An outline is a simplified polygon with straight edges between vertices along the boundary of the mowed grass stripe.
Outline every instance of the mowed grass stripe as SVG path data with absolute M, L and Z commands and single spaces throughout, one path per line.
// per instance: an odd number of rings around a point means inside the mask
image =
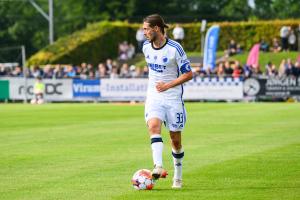
M 44 106 L 18 105 L 0 105 L 1 124 L 0 129 L 0 165 L 1 169 L 0 194 L 1 199 L 113 199 L 137 199 L 141 197 L 150 198 L 152 193 L 159 199 L 173 199 L 174 191 L 170 190 L 171 178 L 157 183 L 154 191 L 146 192 L 137 192 L 132 189 L 129 182 L 134 171 L 141 168 L 151 168 L 152 162 L 149 141 L 143 117 L 143 106 L 100 104 L 49 104 Z M 188 122 L 184 137 L 184 141 L 186 153 L 184 164 L 186 188 L 182 192 L 190 195 L 188 199 L 196 199 L 203 194 L 204 190 L 193 190 L 199 183 L 192 187 L 194 179 L 202 176 L 198 172 L 207 167 L 242 159 L 247 156 L 286 146 L 300 141 L 297 120 L 300 108 L 298 104 L 194 104 L 187 104 L 188 114 Z M 165 129 L 163 135 L 165 143 L 165 150 L 164 155 L 166 168 L 172 173 L 169 139 Z M 250 191 L 236 190 L 225 190 L 224 195 L 230 197 Z M 214 195 L 212 191 L 205 196 Z M 224 187 L 221 181 L 218 187 Z M 39 119 L 39 124 L 34 120 Z
M 173 196 L 168 196 L 168 199 L 220 199 L 224 200 L 239 199 L 300 199 L 300 153 L 300 143 L 297 143 L 261 152 L 235 159 L 224 161 L 198 168 L 198 169 L 188 171 L 185 175 L 186 180 L 184 189 L 177 191 L 173 191 Z M 169 181 L 153 193 L 138 193 L 140 199 L 155 199 L 164 197 L 164 190 L 166 193 L 170 190 L 168 186 Z M 130 194 L 121 195 L 114 199 L 129 199 L 136 198 L 136 194 L 133 192 Z

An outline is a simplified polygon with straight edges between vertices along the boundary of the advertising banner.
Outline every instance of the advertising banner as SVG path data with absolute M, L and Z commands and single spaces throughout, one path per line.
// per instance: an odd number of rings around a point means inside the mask
M 101 98 L 100 100 L 111 101 L 144 101 L 146 98 L 147 87 L 148 79 L 102 79 L 100 84 Z
M 245 96 L 256 96 L 259 98 L 286 98 L 294 96 L 300 96 L 300 77 L 296 78 L 291 76 L 289 77 L 263 77 L 246 79 L 244 85 L 244 90 Z
M 59 79 L 55 80 L 49 79 L 44 79 L 45 87 L 45 101 L 76 101 L 85 100 L 108 101 L 145 101 L 147 89 L 148 79 L 107 79 L 95 80 Z M 243 99 L 243 82 L 239 79 L 228 78 L 206 77 L 204 78 L 198 77 L 184 84 L 184 93 L 183 98 L 186 100 L 239 100 Z M 33 87 L 35 80 L 33 79 L 28 79 L 26 84 L 24 78 L 6 78 L 9 82 L 9 87 L 10 99 L 15 100 L 23 100 L 25 97 L 25 87 L 27 92 L 27 99 L 33 98 Z
M 211 77 L 207 77 L 203 78 L 197 77 L 197 78 L 190 81 L 185 84 L 184 88 L 184 92 L 183 99 L 188 100 L 242 100 L 243 98 L 243 81 L 238 78 L 234 79 L 230 77 L 226 78 Z
M 99 98 L 100 96 L 100 80 L 89 80 L 73 79 L 73 86 L 72 84 L 73 92 L 73 97 L 76 98 Z
M 9 97 L 9 81 L 7 80 L 0 80 L 0 100 L 5 100 L 7 99 L 8 101 Z
M 255 44 L 251 49 L 248 56 L 247 61 L 247 65 L 250 66 L 258 67 L 259 63 L 259 56 L 260 44 Z
M 218 43 L 219 33 L 220 27 L 217 25 L 213 25 L 213 26 L 209 28 L 206 34 L 204 50 L 204 54 L 203 63 L 204 69 L 214 69 L 216 64 L 216 54 Z
M 48 101 L 57 101 L 72 100 L 73 96 L 72 91 L 72 79 L 44 79 L 43 82 L 45 85 L 45 100 Z M 27 92 L 27 98 L 31 100 L 34 96 L 33 89 L 34 91 L 34 85 L 35 79 L 28 79 L 26 83 L 24 78 L 7 78 L 7 80 L 9 80 L 10 99 L 19 100 L 23 100 L 25 97 L 25 88 Z

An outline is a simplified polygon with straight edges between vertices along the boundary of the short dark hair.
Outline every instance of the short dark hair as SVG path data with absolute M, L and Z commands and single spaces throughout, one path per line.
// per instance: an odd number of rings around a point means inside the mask
M 164 19 L 159 15 L 157 14 L 154 14 L 150 15 L 144 18 L 143 22 L 149 23 L 150 25 L 150 27 L 158 26 L 163 34 L 165 33 L 164 28 L 168 28 L 169 27 L 166 23 L 165 25 Z

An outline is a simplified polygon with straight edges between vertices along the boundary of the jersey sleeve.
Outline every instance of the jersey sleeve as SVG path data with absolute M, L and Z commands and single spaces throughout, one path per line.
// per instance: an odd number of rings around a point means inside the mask
M 147 39 L 143 44 L 142 50 L 145 55 L 145 53 L 147 44 L 151 44 L 150 43 Z
M 180 71 L 182 74 L 187 73 L 191 71 L 190 62 L 187 57 L 187 56 L 182 47 L 180 48 L 178 48 L 176 52 L 176 61 Z

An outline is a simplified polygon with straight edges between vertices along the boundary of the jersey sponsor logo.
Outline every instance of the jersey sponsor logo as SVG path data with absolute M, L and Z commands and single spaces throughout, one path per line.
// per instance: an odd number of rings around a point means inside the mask
M 164 72 L 162 71 L 166 69 L 166 66 L 157 64 L 149 63 L 148 62 L 148 66 L 151 70 L 161 73 Z

